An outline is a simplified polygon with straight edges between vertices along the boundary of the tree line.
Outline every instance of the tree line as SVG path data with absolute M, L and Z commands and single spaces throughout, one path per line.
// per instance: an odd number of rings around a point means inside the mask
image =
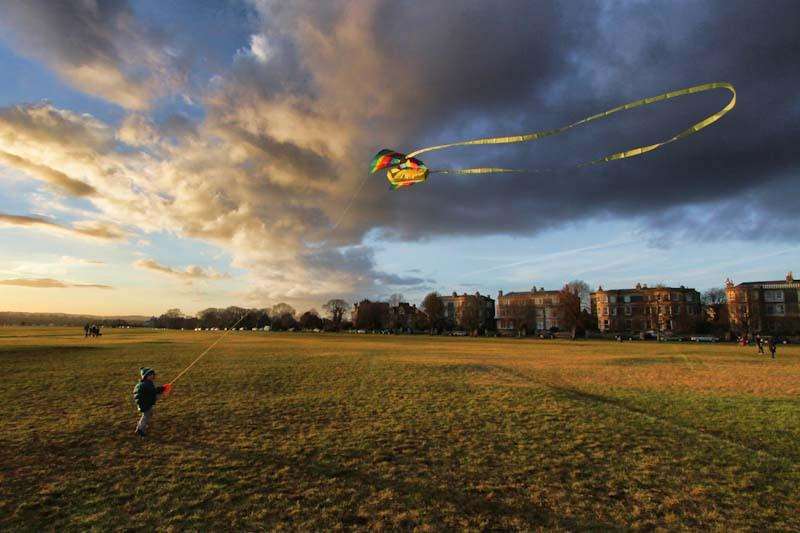
M 184 314 L 180 309 L 174 308 L 157 317 L 151 317 L 144 325 L 151 327 L 170 329 L 222 329 L 234 327 L 248 329 L 263 329 L 268 326 L 271 330 L 284 331 L 299 329 L 324 329 L 330 331 L 336 331 L 350 325 L 342 319 L 348 306 L 347 302 L 333 298 L 322 307 L 327 315 L 323 318 L 315 308 L 298 315 L 294 307 L 286 303 L 279 303 L 269 308 L 246 308 L 234 306 L 223 308 L 207 308 L 192 316 Z
M 102 317 L 90 315 L 55 313 L 0 312 L 0 326 L 83 326 L 88 323 L 106 327 L 143 327 L 148 317 Z

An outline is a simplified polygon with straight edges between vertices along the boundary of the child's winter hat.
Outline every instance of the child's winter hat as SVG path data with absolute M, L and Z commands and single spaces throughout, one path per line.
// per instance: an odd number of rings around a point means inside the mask
M 149 375 L 151 374 L 155 375 L 155 370 L 151 368 L 145 367 L 141 367 L 140 370 L 141 378 L 144 379 Z

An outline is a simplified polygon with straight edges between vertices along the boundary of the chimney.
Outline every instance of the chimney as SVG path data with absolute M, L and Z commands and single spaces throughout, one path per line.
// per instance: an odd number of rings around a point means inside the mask
M 503 292 L 504 291 L 500 290 L 499 291 L 498 297 L 502 297 L 503 296 Z
M 793 283 L 794 281 L 792 270 L 787 273 L 786 279 L 787 283 Z

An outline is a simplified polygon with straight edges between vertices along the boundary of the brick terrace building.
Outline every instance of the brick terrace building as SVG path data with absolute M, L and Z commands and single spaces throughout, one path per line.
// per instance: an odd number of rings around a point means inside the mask
M 696 289 L 682 287 L 677 288 L 657 286 L 649 288 L 645 285 L 638 284 L 634 289 L 603 290 L 602 286 L 595 292 L 591 293 L 592 312 L 597 318 L 600 332 L 627 333 L 654 332 L 691 333 L 696 323 L 702 319 L 699 293 Z
M 753 333 L 757 332 L 790 335 L 800 334 L 800 281 L 795 281 L 790 271 L 784 280 L 747 282 L 734 285 L 730 278 L 726 282 L 726 293 L 728 304 L 728 313 L 732 329 L 740 333 Z
M 499 332 L 506 332 L 515 331 L 517 327 L 513 314 L 515 306 L 531 305 L 534 309 L 536 330 L 541 331 L 559 328 L 559 313 L 558 309 L 560 290 L 546 290 L 534 287 L 529 291 L 504 293 L 501 290 L 498 294 L 496 316 L 497 328 Z
M 466 293 L 459 295 L 453 291 L 452 296 L 440 296 L 444 305 L 444 311 L 445 319 L 453 325 L 460 326 L 462 322 L 462 317 L 463 307 L 468 298 L 473 297 L 477 297 L 479 302 L 480 324 L 482 329 L 493 329 L 495 321 L 495 301 L 490 297 L 477 292 L 473 295 L 467 295 Z

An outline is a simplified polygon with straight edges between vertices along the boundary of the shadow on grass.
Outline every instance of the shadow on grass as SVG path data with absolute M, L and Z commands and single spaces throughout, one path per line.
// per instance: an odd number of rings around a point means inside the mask
M 682 363 L 684 359 L 676 357 L 636 357 L 634 358 L 618 358 L 608 359 L 604 361 L 605 364 L 617 366 L 632 366 L 662 364 L 667 364 Z
M 484 494 L 450 483 L 453 487 L 444 488 L 435 486 L 436 472 L 429 483 L 394 478 L 386 479 L 380 476 L 379 470 L 387 463 L 394 463 L 394 454 L 380 454 L 379 459 L 362 457 L 361 467 L 354 467 L 338 461 L 321 458 L 306 458 L 300 461 L 295 457 L 280 454 L 273 450 L 244 450 L 219 445 L 180 443 L 170 439 L 170 443 L 198 453 L 213 453 L 225 457 L 231 464 L 247 464 L 251 469 L 272 472 L 290 468 L 295 479 L 327 486 L 340 481 L 343 495 L 350 488 L 356 488 L 360 502 L 368 502 L 370 497 L 385 491 L 396 493 L 397 513 L 403 513 L 416 507 L 426 508 L 427 516 L 419 520 L 407 518 L 391 526 L 409 530 L 427 524 L 443 528 L 453 519 L 471 519 L 488 529 L 501 528 L 498 518 L 522 520 L 526 527 L 545 527 L 572 530 L 588 530 L 607 531 L 616 529 L 614 525 L 595 521 L 583 521 L 555 514 L 551 510 L 533 503 L 524 491 L 508 492 L 490 501 Z M 378 507 L 369 509 L 368 516 L 354 508 L 341 508 L 337 525 L 364 527 L 369 525 L 371 517 L 386 509 Z M 457 517 L 443 515 L 449 507 L 460 510 Z M 320 502 L 309 502 L 309 509 L 318 506 Z M 291 520 L 290 515 L 275 517 L 281 520 Z M 491 516 L 491 523 L 481 523 Z M 449 471 L 441 474 L 450 475 L 454 473 Z
M 45 358 L 54 356 L 77 355 L 88 352 L 107 351 L 113 349 L 113 346 L 103 345 L 32 345 L 28 346 L 0 347 L 0 358 L 11 357 Z
M 617 398 L 584 391 L 576 388 L 551 384 L 547 386 L 569 399 L 607 405 L 668 425 L 676 429 L 705 436 L 735 447 L 742 449 L 756 456 L 765 456 L 774 461 L 779 462 L 794 469 L 798 469 L 797 458 L 778 454 L 764 449 L 756 449 L 730 437 L 724 432 L 688 425 L 683 420 L 652 413 L 625 400 Z
M 545 380 L 536 378 L 516 369 L 501 367 L 493 367 L 498 374 L 510 375 L 515 379 L 546 387 L 565 399 L 583 403 L 590 403 L 608 406 L 617 409 L 667 425 L 675 429 L 688 433 L 705 436 L 735 447 L 742 449 L 756 456 L 765 456 L 774 461 L 781 463 L 783 467 L 799 470 L 800 448 L 798 454 L 789 456 L 765 449 L 767 444 L 762 442 L 756 442 L 753 446 L 749 446 L 730 436 L 726 432 L 696 426 L 676 417 L 665 416 L 643 408 L 628 400 L 611 396 L 586 391 L 565 383 L 557 383 L 558 379 Z

